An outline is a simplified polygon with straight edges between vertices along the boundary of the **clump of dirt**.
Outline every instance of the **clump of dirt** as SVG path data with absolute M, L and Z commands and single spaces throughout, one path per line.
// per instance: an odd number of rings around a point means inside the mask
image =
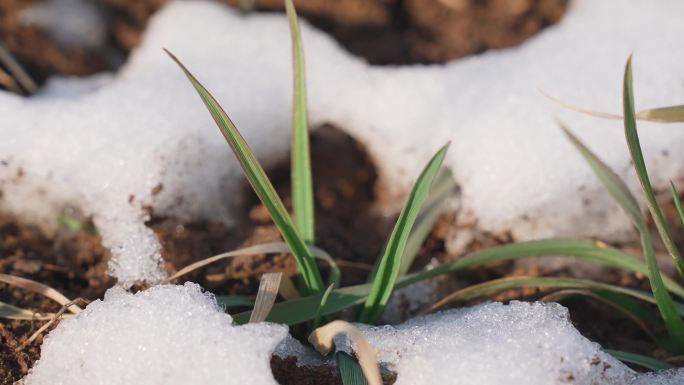
M 109 252 L 101 246 L 99 237 L 86 226 L 78 232 L 60 228 L 55 238 L 46 237 L 41 230 L 33 226 L 19 225 L 14 219 L 7 216 L 0 216 L 0 273 L 10 274 L 31 279 L 55 288 L 69 298 L 74 299 L 80 297 L 92 300 L 102 297 L 106 289 L 113 285 L 113 279 L 107 276 L 107 262 L 109 258 Z M 14 321 L 0 319 L 0 384 L 12 384 L 24 376 L 39 357 L 42 336 L 32 343 L 24 347 L 22 345 L 44 322 Z M 58 312 L 61 306 L 37 294 L 0 283 L 0 301 L 39 312 Z
M 321 366 L 313 367 L 297 366 L 297 358 L 293 357 L 283 358 L 273 356 L 271 360 L 271 369 L 276 380 L 279 384 L 284 385 L 342 385 L 342 380 L 338 368 L 334 366 Z

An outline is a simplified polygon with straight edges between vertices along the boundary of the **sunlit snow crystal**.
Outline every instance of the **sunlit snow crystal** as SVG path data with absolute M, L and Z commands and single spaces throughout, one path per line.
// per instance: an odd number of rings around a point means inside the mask
M 410 321 L 395 327 L 390 326 L 378 327 L 362 326 L 362 330 L 378 353 L 379 360 L 398 374 L 396 385 L 452 384 L 457 385 L 553 385 L 557 384 L 588 385 L 610 385 L 647 384 L 643 378 L 633 383 L 637 377 L 633 371 L 603 351 L 598 344 L 591 342 L 579 334 L 569 320 L 567 310 L 558 304 L 513 302 L 508 305 L 489 303 L 475 307 L 443 312 Z M 663 373 L 648 377 L 659 381 L 652 384 L 669 385 L 680 384 L 684 377 L 684 372 L 674 373 Z
M 132 384 L 149 385 L 197 384 L 276 385 L 270 369 L 270 357 L 277 344 L 287 335 L 287 327 L 265 323 L 233 327 L 231 318 L 218 307 L 213 296 L 202 292 L 198 285 L 188 283 L 183 286 L 157 286 L 134 295 L 117 288 L 108 290 L 104 300 L 93 302 L 77 317 L 62 322 L 46 339 L 42 346 L 41 357 L 25 381 L 27 385 L 128 385 Z
M 388 197 L 402 197 L 431 154 L 450 139 L 452 144 L 447 160 L 462 188 L 462 222 L 474 220 L 479 229 L 495 233 L 510 232 L 516 240 L 560 235 L 619 238 L 633 234 L 628 220 L 615 206 L 583 160 L 561 134 L 554 119 L 558 116 L 635 187 L 620 122 L 600 120 L 561 110 L 538 93 L 537 86 L 563 100 L 599 110 L 620 112 L 621 72 L 629 52 L 635 53 L 635 88 L 637 109 L 674 104 L 684 101 L 683 0 L 661 0 L 656 7 L 649 0 L 575 0 L 563 20 L 517 48 L 495 51 L 443 65 L 400 67 L 372 67 L 344 52 L 331 38 L 303 23 L 302 30 L 307 62 L 311 126 L 329 122 L 343 128 L 366 146 L 377 164 L 382 185 Z M 125 66 L 110 80 L 73 80 L 73 87 L 59 81 L 41 94 L 27 99 L 0 91 L 0 208 L 28 221 L 54 227 L 58 213 L 64 206 L 75 206 L 94 219 L 106 247 L 112 249 L 111 273 L 125 286 L 141 280 L 156 282 L 163 276 L 158 240 L 145 223 L 150 207 L 155 214 L 187 220 L 232 220 L 231 208 L 240 203 L 241 171 L 206 110 L 177 67 L 162 53 L 162 46 L 174 51 L 221 102 L 266 166 L 284 158 L 288 151 L 291 104 L 291 55 L 287 22 L 284 15 L 243 16 L 216 3 L 178 2 L 166 6 L 151 20 L 141 46 L 133 52 Z M 682 178 L 684 130 L 680 124 L 663 126 L 643 123 L 641 140 L 655 187 L 667 190 L 667 180 Z

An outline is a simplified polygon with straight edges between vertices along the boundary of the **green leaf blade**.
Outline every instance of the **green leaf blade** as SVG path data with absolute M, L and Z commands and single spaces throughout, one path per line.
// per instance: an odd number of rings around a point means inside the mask
M 673 182 L 671 181 L 670 183 L 672 199 L 673 199 L 680 222 L 682 226 L 682 229 L 684 229 L 684 211 L 682 207 L 681 201 L 679 197 L 679 194 Z
M 625 134 L 630 152 L 639 181 L 646 196 L 649 210 L 653 218 L 661 238 L 668 252 L 673 259 L 680 276 L 684 277 L 684 261 L 670 233 L 666 223 L 665 218 L 657 202 L 655 195 L 648 173 L 641 148 L 636 125 L 632 80 L 631 57 L 626 63 L 623 86 L 623 101 Z
M 626 295 L 650 303 L 654 303 L 657 301 L 648 293 L 615 285 L 608 284 L 587 280 L 573 278 L 553 277 L 512 276 L 488 281 L 467 287 L 450 294 L 440 300 L 427 310 L 432 311 L 437 310 L 450 303 L 457 302 L 463 302 L 490 295 L 499 292 L 512 289 L 529 288 L 572 289 L 598 290 Z
M 442 173 L 436 177 L 430 190 L 430 194 L 421 211 L 418 216 L 408 239 L 402 259 L 399 274 L 400 277 L 407 274 L 414 260 L 433 228 L 443 211 L 457 184 L 451 172 L 444 168 Z
M 644 356 L 639 354 L 621 351 L 606 349 L 606 352 L 610 354 L 617 359 L 626 363 L 635 364 L 647 369 L 654 370 L 664 370 L 673 368 L 674 366 L 666 362 L 650 357 Z
M 351 356 L 343 351 L 339 351 L 335 354 L 343 385 L 368 385 L 368 384 L 359 363 Z
M 635 199 L 622 180 L 567 129 L 563 128 L 571 141 L 587 161 L 605 187 L 630 218 L 639 231 L 646 262 L 647 272 L 652 291 L 669 334 L 679 348 L 684 350 L 684 322 L 677 312 L 672 299 L 668 292 L 659 268 L 647 223 Z M 632 87 L 631 62 L 631 57 L 625 66 L 623 97 L 625 132 L 631 155 L 643 189 L 647 196 L 651 212 L 665 244 L 677 264 L 681 257 L 677 258 L 678 252 L 673 242 L 668 245 L 671 240 L 651 186 L 647 174 L 636 131 L 636 125 Z
M 286 0 L 285 2 L 292 43 L 293 69 L 293 94 L 291 164 L 292 201 L 294 214 L 294 222 L 305 242 L 313 244 L 315 240 L 315 212 L 308 124 L 307 99 L 304 56 L 300 30 L 296 10 L 291 0 Z
M 396 288 L 406 287 L 418 282 L 433 278 L 440 275 L 501 261 L 508 261 L 531 257 L 547 257 L 564 256 L 573 257 L 581 261 L 648 275 L 648 268 L 643 262 L 630 255 L 613 248 L 598 245 L 594 242 L 562 239 L 551 239 L 504 245 L 471 253 L 457 260 L 443 264 L 432 269 L 410 274 L 397 280 Z M 321 316 L 333 314 L 363 303 L 366 299 L 371 287 L 369 283 L 332 290 L 324 306 L 320 306 L 324 294 L 320 293 L 275 304 L 267 318 L 267 321 L 292 325 L 314 319 L 317 314 Z M 684 299 L 684 288 L 665 275 L 664 279 L 666 288 Z M 242 324 L 248 321 L 251 312 L 244 312 L 233 316 L 235 322 Z M 684 313 L 684 307 L 682 307 L 679 312 Z
M 668 251 L 673 258 L 680 275 L 684 274 L 684 265 L 677 249 L 669 234 L 663 215 L 656 201 L 654 192 L 648 176 L 637 133 L 632 85 L 631 56 L 625 67 L 623 86 L 623 103 L 625 134 L 633 162 L 643 190 L 647 197 L 648 205 L 659 233 Z M 646 222 L 643 221 L 637 225 L 641 233 L 644 252 L 648 269 L 648 274 L 652 290 L 662 317 L 669 334 L 679 351 L 684 351 L 684 321 L 677 313 L 671 297 L 665 288 L 656 258 L 655 253 Z
M 263 204 L 267 209 L 273 220 L 295 257 L 306 287 L 310 294 L 324 290 L 322 278 L 309 248 L 297 231 L 282 201 L 247 143 L 231 120 L 216 100 L 208 91 L 173 54 L 165 50 L 170 57 L 181 69 L 196 90 L 239 162 L 250 184 Z
M 365 303 L 360 318 L 360 322 L 372 323 L 381 315 L 391 295 L 402 264 L 402 259 L 410 233 L 422 206 L 428 196 L 433 179 L 439 170 L 448 150 L 448 143 L 440 149 L 431 159 L 421 173 L 410 194 L 404 207 L 401 212 L 385 248 L 383 255 L 378 262 L 375 269 L 376 273 L 371 290 Z

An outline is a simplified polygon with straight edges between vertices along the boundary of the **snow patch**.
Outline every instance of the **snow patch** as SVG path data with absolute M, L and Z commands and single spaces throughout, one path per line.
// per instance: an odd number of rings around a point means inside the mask
M 94 301 L 78 316 L 62 322 L 46 339 L 42 346 L 41 357 L 25 380 L 25 385 L 87 385 L 166 384 L 170 385 L 205 384 L 276 385 L 270 369 L 270 358 L 276 346 L 288 334 L 285 326 L 264 323 L 239 326 L 233 326 L 231 317 L 219 308 L 213 295 L 201 292 L 199 285 L 188 283 L 183 286 L 157 286 L 133 295 L 119 288 L 110 289 L 103 300 Z
M 103 46 L 107 38 L 106 23 L 104 12 L 98 4 L 92 1 L 76 0 L 42 0 L 44 1 L 33 2 L 21 10 L 19 17 L 20 22 L 41 27 L 46 30 L 61 44 L 67 46 L 79 46 L 89 48 L 99 48 Z
M 489 385 L 512 384 L 541 385 L 563 384 L 584 385 L 612 385 L 645 384 L 674 385 L 681 384 L 684 377 L 684 370 L 643 375 L 639 375 L 603 351 L 598 344 L 591 342 L 579 334 L 569 320 L 567 309 L 557 304 L 531 303 L 513 301 L 508 305 L 489 303 L 469 308 L 447 311 L 411 320 L 401 325 L 374 327 L 359 325 L 378 355 L 378 359 L 389 369 L 397 373 L 396 385 L 450 384 L 469 385 Z
M 592 237 L 616 240 L 634 236 L 632 227 L 558 128 L 554 120 L 557 115 L 636 189 L 636 185 L 619 122 L 604 121 L 561 110 L 538 93 L 537 86 L 566 101 L 601 110 L 619 111 L 622 65 L 630 52 L 635 52 L 635 89 L 638 109 L 673 104 L 684 99 L 684 51 L 679 49 L 684 38 L 684 1 L 661 0 L 656 8 L 648 0 L 575 0 L 563 20 L 517 48 L 491 52 L 445 65 L 374 68 L 344 52 L 333 40 L 303 23 L 302 31 L 307 57 L 311 125 L 329 122 L 343 128 L 366 146 L 375 161 L 387 196 L 401 198 L 433 152 L 450 139 L 453 143 L 446 162 L 463 188 L 461 223 L 476 223 L 479 229 L 497 234 L 509 232 L 518 240 L 555 236 Z M 243 16 L 216 3 L 178 2 L 169 4 L 152 19 L 141 45 L 113 80 L 66 80 L 30 100 L 0 91 L 0 155 L 1 209 L 50 228 L 62 207 L 73 206 L 92 216 L 106 246 L 112 250 L 111 272 L 124 287 L 138 281 L 156 282 L 163 276 L 158 240 L 145 224 L 150 207 L 155 214 L 186 220 L 216 220 L 231 223 L 231 208 L 240 202 L 241 171 L 210 117 L 182 74 L 160 50 L 165 46 L 175 52 L 222 103 L 266 166 L 284 158 L 289 146 L 291 79 L 290 42 L 284 15 Z M 656 190 L 682 177 L 684 134 L 681 124 L 664 126 L 642 123 L 641 140 Z

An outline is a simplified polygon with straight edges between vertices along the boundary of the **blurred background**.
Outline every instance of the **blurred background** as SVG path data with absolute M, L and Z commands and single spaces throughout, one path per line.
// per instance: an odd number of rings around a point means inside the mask
M 394 65 L 439 63 L 492 49 L 514 46 L 561 19 L 567 7 L 567 0 L 294 0 L 300 15 L 315 26 L 331 35 L 350 52 L 375 65 Z M 0 41 L 39 84 L 52 74 L 83 76 L 102 71 L 114 70 L 124 62 L 128 53 L 139 44 L 148 21 L 168 0 L 0 0 Z M 225 4 L 247 14 L 254 12 L 283 12 L 283 0 L 222 0 Z

